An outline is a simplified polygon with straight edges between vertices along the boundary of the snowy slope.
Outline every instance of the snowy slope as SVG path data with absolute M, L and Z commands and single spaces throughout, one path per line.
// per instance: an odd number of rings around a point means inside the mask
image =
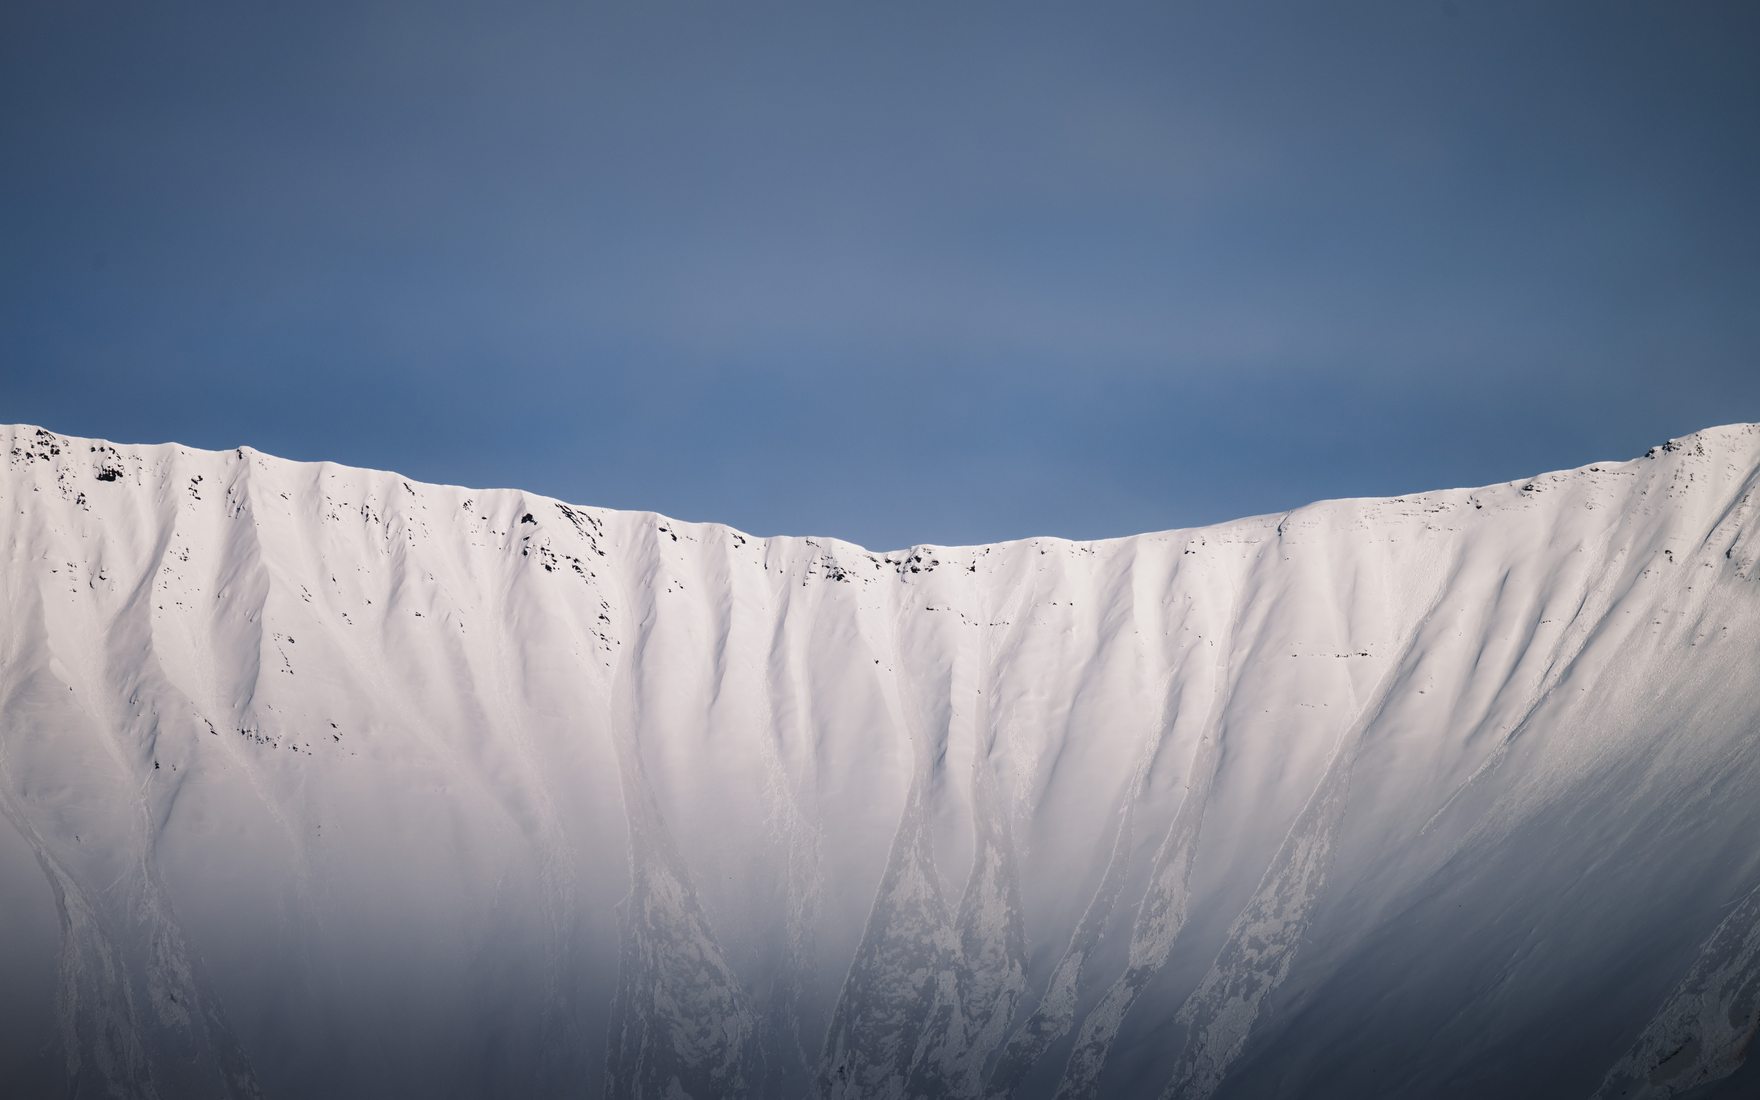
M 874 554 L 837 540 L 752 537 L 730 529 L 238 452 L 118 445 L 1 427 L 0 708 L 0 1078 L 14 1095 L 139 1096 L 1579 1096 L 1755 1095 L 1760 1079 L 1743 1062 L 1760 1010 L 1760 426 L 1713 428 L 1637 458 L 1478 489 L 1330 503 L 1218 526 L 1085 544 L 1051 539 Z

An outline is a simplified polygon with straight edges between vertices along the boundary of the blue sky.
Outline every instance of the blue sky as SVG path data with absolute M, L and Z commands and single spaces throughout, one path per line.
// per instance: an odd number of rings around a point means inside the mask
M 425 480 L 524 487 L 572 500 L 888 546 L 1053 534 L 1085 538 L 1209 522 L 1319 499 L 1481 483 L 1638 452 L 1672 434 L 1760 415 L 1760 10 L 1749 4 L 807 4 L 803 5 L 95 4 L 13 0 L 0 20 L 0 419 L 131 441 L 175 440 L 397 469 Z

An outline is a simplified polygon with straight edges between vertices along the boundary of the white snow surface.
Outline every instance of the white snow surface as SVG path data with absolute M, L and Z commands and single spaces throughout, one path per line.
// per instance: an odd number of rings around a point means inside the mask
M 1049 539 L 875 553 L 831 539 L 753 537 L 729 528 L 238 451 L 123 445 L 2 427 L 0 597 L 0 1079 L 15 1096 L 1660 1097 L 1760 1094 L 1748 1055 L 1760 1007 L 1760 426 L 1736 424 L 1672 441 L 1641 456 L 1479 489 L 1331 502 L 1205 528 L 1086 543 Z

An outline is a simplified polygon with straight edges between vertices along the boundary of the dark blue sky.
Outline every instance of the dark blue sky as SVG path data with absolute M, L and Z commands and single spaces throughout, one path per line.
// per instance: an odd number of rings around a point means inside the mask
M 1472 484 L 1637 452 L 1667 436 L 1760 413 L 1760 4 L 1586 4 L 725 4 L 688 6 L 7 2 L 0 15 L 0 419 L 131 441 L 176 440 L 397 469 L 422 479 L 526 487 L 572 500 L 729 522 L 762 533 L 823 533 L 883 546 L 1056 534 L 1086 538 L 1207 522 L 1323 498 Z

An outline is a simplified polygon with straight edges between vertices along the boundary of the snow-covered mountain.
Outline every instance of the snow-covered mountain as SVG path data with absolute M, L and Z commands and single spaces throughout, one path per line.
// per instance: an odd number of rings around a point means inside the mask
M 1760 1006 L 1760 426 L 1715 428 L 1620 461 L 1474 490 L 1333 502 L 1207 528 L 1082 544 L 1053 539 L 875 553 L 831 539 L 782 538 L 263 455 L 76 440 L 31 427 L 2 428 L 0 600 L 0 1079 L 8 1095 L 263 1096 L 1649 1097 L 1760 1094 L 1760 1072 L 1743 1064 Z

